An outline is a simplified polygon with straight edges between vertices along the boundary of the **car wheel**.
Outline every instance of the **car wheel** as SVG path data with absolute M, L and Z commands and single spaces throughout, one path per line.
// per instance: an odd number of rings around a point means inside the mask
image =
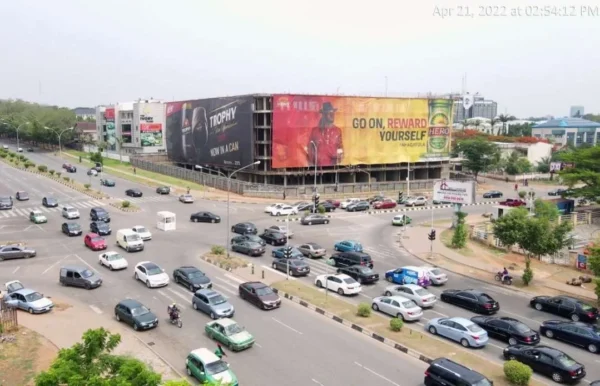
M 138 331 L 139 328 L 137 324 L 135 322 L 133 325 L 133 329 L 136 331 Z
M 137 280 L 139 280 L 139 275 L 138 277 L 137 271 L 134 275 L 134 279 Z
M 469 343 L 467 339 L 463 338 L 460 342 L 462 346 L 466 348 L 470 347 Z
M 311 223 L 310 221 L 306 224 L 310 226 L 311 224 L 312 226 L 312 221 Z
M 393 283 L 393 278 L 391 276 L 387 276 L 389 277 L 386 277 L 386 280 L 391 283 Z
M 396 316 L 396 318 L 403 321 L 403 322 L 405 321 L 404 316 L 400 313 L 399 312 Z
M 277 265 L 274 263 L 273 262 L 272 267 L 273 269 L 277 269 Z
M 428 330 L 432 335 L 437 335 L 437 331 L 435 327 L 431 326 L 430 326 Z
M 149 281 L 146 281 L 146 286 L 149 288 L 151 288 L 151 285 Z
M 322 288 L 323 286 L 320 280 L 316 282 L 316 285 L 318 288 Z
M 580 318 L 578 314 L 572 314 L 571 317 L 572 321 L 577 322 L 581 321 L 580 320 Z
M 593 353 L 597 353 L 598 349 L 598 348 L 595 344 L 591 344 L 587 346 L 589 352 Z
M 339 250 L 337 246 L 334 246 L 334 250 L 336 251 L 340 251 Z
M 213 219 L 212 218 L 211 223 L 215 223 L 215 220 Z
M 328 224 L 329 222 L 330 221 L 326 220 L 325 219 L 324 224 Z
M 90 284 L 88 283 L 86 283 L 84 287 L 86 290 L 90 290 L 91 288 Z
M 127 251 L 125 252 L 129 252 L 129 246 L 126 246 L 125 250 Z
M 509 337 L 508 344 L 511 346 L 515 345 L 519 342 L 513 337 L 511 337 L 510 339 Z
M 28 308 L 28 312 L 29 314 L 33 314 L 33 309 L 32 308 Z
M 539 311 L 542 311 L 543 309 L 543 307 L 540 303 L 536 303 L 534 306 L 535 309 Z
M 363 279 L 359 277 L 357 281 L 358 283 L 362 285 L 363 283 Z
M 114 270 L 114 267 L 111 265 L 109 265 L 109 270 L 112 271 Z
M 3 261 L 4 259 L 4 258 L 0 256 L 0 261 Z
M 392 293 L 390 291 L 386 291 L 384 295 L 387 296 L 392 296 Z
M 293 271 L 291 269 L 288 271 L 288 275 L 290 276 L 294 276 Z
M 115 317 L 118 322 L 122 321 L 121 320 L 120 316 L 116 313 L 115 312 Z
M 545 336 L 549 338 L 554 338 L 554 334 L 553 331 L 549 330 L 546 330 L 545 332 Z
M 231 232 L 235 233 L 235 229 L 233 226 L 231 229 Z
M 560 373 L 554 372 L 552 375 L 553 382 L 554 381 L 558 383 L 562 383 L 562 379 L 563 379 Z
M 186 367 L 186 371 L 188 375 L 189 376 L 191 377 L 192 376 L 192 372 L 190 368 L 187 366 Z
M 198 310 L 198 307 L 196 303 L 194 302 L 192 303 L 193 307 L 194 310 Z
M 344 295 L 344 292 L 342 288 L 338 288 L 337 293 L 340 295 Z
M 217 318 L 217 315 L 213 312 L 210 313 L 210 318 L 214 320 L 218 319 Z
M 196 223 L 198 222 L 198 219 L 197 218 L 193 218 L 193 220 L 192 221 Z
M 189 290 L 192 292 L 194 292 L 194 286 L 191 284 L 190 283 Z

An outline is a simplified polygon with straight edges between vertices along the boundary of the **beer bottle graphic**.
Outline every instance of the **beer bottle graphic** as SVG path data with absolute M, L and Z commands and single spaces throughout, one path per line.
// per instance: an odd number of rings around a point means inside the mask
M 192 113 L 193 113 L 190 102 L 184 102 L 182 106 L 181 115 L 182 113 L 181 122 L 182 122 L 181 135 L 182 136 L 181 140 L 183 157 L 190 160 L 194 158 L 194 148 L 192 130 Z
M 431 99 L 429 102 L 429 123 L 427 149 L 427 154 L 430 156 L 444 156 L 449 153 L 450 141 L 450 128 L 452 124 L 452 115 L 453 101 L 450 99 Z

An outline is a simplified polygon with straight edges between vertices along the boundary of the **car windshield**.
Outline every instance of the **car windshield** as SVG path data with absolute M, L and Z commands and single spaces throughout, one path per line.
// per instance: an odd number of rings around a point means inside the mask
M 246 236 L 249 241 L 260 243 L 261 240 L 263 240 L 259 237 L 255 235 L 248 235 Z
M 41 299 L 43 299 L 43 297 L 40 293 L 36 292 L 35 292 L 25 296 L 27 302 L 32 302 L 37 301 Z
M 259 296 L 264 296 L 269 295 L 274 293 L 270 287 L 263 287 L 261 288 L 257 288 L 256 290 L 256 294 Z
M 489 295 L 485 294 L 481 294 L 478 296 L 479 300 L 480 300 L 484 302 L 492 302 L 493 300 Z
M 593 311 L 593 307 L 585 303 L 580 302 L 578 303 L 583 311 L 588 312 Z
M 145 306 L 141 306 L 139 307 L 138 307 L 131 309 L 132 315 L 133 317 L 144 315 L 149 313 L 150 311 Z
M 366 275 L 373 274 L 374 272 L 373 270 L 367 267 L 360 267 L 359 270 L 361 273 Z
M 316 250 L 317 249 L 322 249 L 322 248 L 319 244 L 313 243 L 308 243 L 307 245 L 311 247 Z
M 140 228 L 137 228 L 137 232 L 141 233 L 145 233 L 148 232 L 146 228 L 142 227 L 138 227 Z
M 88 278 L 94 275 L 92 271 L 85 269 L 87 270 L 85 270 L 81 272 L 81 276 L 85 278 Z
M 99 211 L 101 210 L 97 210 L 96 213 L 99 216 L 103 216 L 107 215 L 107 212 L 103 210 Z
M 106 223 L 102 222 L 98 223 L 96 223 L 97 227 L 100 229 L 107 229 L 108 227 L 108 225 Z
M 76 212 L 77 210 L 78 209 L 72 208 L 67 208 L 67 212 Z
M 529 332 L 531 329 L 526 325 L 522 323 L 515 323 L 511 326 L 518 332 L 523 333 Z
M 101 237 L 94 237 L 93 239 L 92 237 L 92 242 L 102 242 L 105 240 Z
M 241 327 L 237 324 L 232 324 L 228 326 L 227 326 L 225 331 L 227 335 L 232 335 L 240 333 L 244 331 L 242 327 Z
M 53 203 L 57 201 L 56 200 L 52 198 L 48 198 L 45 200 L 49 203 Z
M 81 228 L 79 224 L 70 224 L 68 225 L 70 229 L 77 230 L 79 230 Z
M 119 260 L 123 258 L 120 254 L 111 254 L 113 255 L 108 255 L 107 260 L 110 261 L 114 261 Z
M 247 242 L 246 244 L 248 248 L 259 248 L 262 246 L 259 243 L 255 242 Z
M 161 268 L 157 266 L 152 266 L 154 267 L 147 267 L 147 275 L 155 275 L 163 273 L 162 269 Z
M 216 295 L 209 298 L 208 299 L 211 305 L 218 305 L 222 304 L 226 302 L 226 300 L 223 296 L 219 295 Z
M 291 259 L 290 264 L 296 267 L 303 267 L 307 265 L 307 263 L 301 260 L 293 259 Z
M 556 360 L 564 367 L 571 367 L 577 364 L 577 362 L 566 354 L 562 354 L 558 356 L 557 355 Z
M 227 364 L 224 362 L 220 360 L 218 360 L 218 361 L 206 364 L 205 367 L 206 373 L 209 374 L 213 375 L 218 374 L 224 372 L 228 370 Z
M 403 307 L 408 309 L 417 307 L 416 303 L 411 300 L 410 301 L 406 301 L 402 303 L 402 305 Z
M 472 324 L 468 326 L 465 327 L 471 332 L 476 333 L 483 331 L 483 329 L 476 324 Z
M 138 241 L 140 240 L 140 236 L 137 234 L 134 234 L 126 236 L 127 241 Z
M 347 284 L 353 284 L 357 282 L 352 278 L 344 278 L 343 281 Z
M 419 296 L 427 296 L 431 294 L 426 290 L 422 288 L 420 289 L 418 289 L 414 292 Z

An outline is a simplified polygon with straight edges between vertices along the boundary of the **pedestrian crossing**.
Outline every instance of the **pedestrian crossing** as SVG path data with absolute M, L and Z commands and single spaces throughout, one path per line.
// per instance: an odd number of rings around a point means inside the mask
M 167 195 L 157 195 L 155 196 L 150 196 L 134 197 L 126 196 L 122 199 L 132 202 L 130 203 L 139 203 L 158 202 L 177 201 L 178 197 L 171 196 Z
M 57 207 L 50 208 L 42 206 L 18 207 L 18 208 L 13 206 L 13 210 L 6 210 L 0 211 L 0 219 L 5 218 L 29 217 L 30 212 L 34 210 L 38 210 L 44 213 L 60 213 L 64 205 L 72 206 L 78 209 L 90 209 L 94 207 L 104 206 L 109 205 L 105 202 L 93 200 L 88 201 L 70 202 L 62 204 Z

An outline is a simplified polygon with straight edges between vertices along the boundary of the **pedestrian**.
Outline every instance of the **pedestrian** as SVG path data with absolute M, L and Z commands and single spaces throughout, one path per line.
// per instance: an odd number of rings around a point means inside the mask
M 283 191 L 283 200 L 286 200 L 286 193 L 287 192 Z
M 515 184 L 514 188 L 515 192 L 518 191 L 518 184 Z
M 227 356 L 222 347 L 218 342 L 217 344 L 217 349 L 215 350 L 215 354 L 220 360 L 224 355 L 225 357 Z
M 527 187 L 528 187 L 528 179 L 525 179 L 524 182 L 524 186 Z
M 190 187 L 187 187 L 187 194 L 190 194 Z
M 136 169 L 134 166 L 133 171 L 134 175 L 136 175 Z
M 507 183 L 509 182 L 509 178 L 507 176 L 505 179 L 506 184 Z

